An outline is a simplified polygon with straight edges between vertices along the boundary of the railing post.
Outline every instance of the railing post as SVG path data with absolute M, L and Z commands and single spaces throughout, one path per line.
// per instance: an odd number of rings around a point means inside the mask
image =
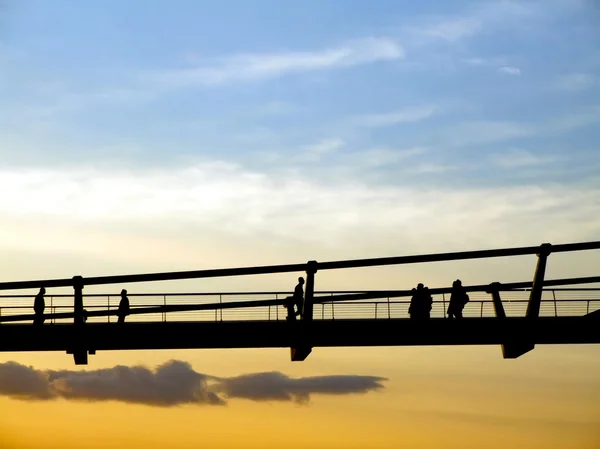
M 444 318 L 447 318 L 445 303 L 445 294 L 443 293 L 442 292 L 443 308 L 442 313 Z
M 557 309 L 556 296 L 554 288 L 552 291 L 553 296 L 554 308 L 555 313 L 555 317 L 558 317 Z
M 298 343 L 291 347 L 291 361 L 304 361 L 312 351 L 312 346 L 306 341 L 309 334 L 310 336 L 310 324 L 312 323 L 314 306 L 314 297 L 315 275 L 318 269 L 318 263 L 315 261 L 308 261 L 306 267 L 306 289 L 304 295 L 304 300 L 301 313 L 301 320 L 302 327 L 296 328 L 300 330 L 298 334 L 299 338 Z
M 545 272 L 548 257 L 552 251 L 551 244 L 545 243 L 540 246 L 540 250 L 537 255 L 538 259 L 533 281 L 533 285 L 531 291 L 526 313 L 526 317 L 534 319 L 539 317 Z
M 77 325 L 83 325 L 85 321 L 84 317 L 83 300 L 83 287 L 84 289 L 83 278 L 80 276 L 73 277 L 74 301 L 74 323 Z
M 73 336 L 76 340 L 73 346 L 72 352 L 74 359 L 76 365 L 87 365 L 88 361 L 88 351 L 85 344 L 84 329 L 86 318 L 84 314 L 83 301 L 83 292 L 84 284 L 82 276 L 74 276 L 72 280 L 73 281 L 74 297 L 74 321 L 75 331 Z

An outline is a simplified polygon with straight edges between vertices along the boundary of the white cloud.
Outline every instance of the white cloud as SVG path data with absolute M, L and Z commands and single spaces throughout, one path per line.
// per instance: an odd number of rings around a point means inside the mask
M 357 117 L 352 121 L 357 125 L 371 127 L 381 127 L 390 126 L 402 123 L 408 123 L 417 122 L 431 117 L 439 109 L 434 106 L 421 106 L 419 107 L 409 108 L 392 112 L 379 114 L 371 114 Z
M 429 41 L 445 41 L 451 43 L 486 32 L 494 31 L 498 28 L 506 25 L 517 26 L 524 19 L 530 19 L 547 13 L 548 9 L 544 3 L 538 2 L 530 2 L 526 3 L 511 1 L 490 1 L 476 3 L 465 9 L 463 13 L 459 15 L 438 16 L 424 18 L 419 25 L 412 26 L 410 30 L 415 37 Z
M 468 18 L 451 18 L 444 20 L 440 20 L 433 23 L 418 30 L 419 34 L 426 37 L 445 40 L 446 41 L 453 42 L 465 37 L 471 36 L 477 33 L 481 30 L 483 25 L 481 19 L 474 17 Z
M 502 73 L 513 76 L 517 76 L 521 75 L 521 71 L 519 68 L 511 66 L 503 66 L 498 69 L 499 72 Z
M 483 65 L 487 65 L 488 63 L 487 59 L 483 58 L 468 58 L 461 60 L 465 63 L 469 65 L 477 65 L 475 66 Z
M 11 194 L 0 197 L 0 220 L 5 223 L 40 223 L 41 229 L 57 224 L 67 226 L 84 224 L 92 233 L 94 229 L 142 226 L 146 229 L 164 230 L 176 225 L 210 236 L 212 232 L 250 238 L 269 235 L 276 239 L 308 238 L 313 241 L 333 244 L 362 235 L 367 240 L 387 242 L 391 237 L 410 245 L 410 239 L 446 242 L 448 237 L 471 239 L 475 236 L 511 241 L 509 228 L 516 236 L 539 240 L 537 225 L 552 217 L 553 226 L 544 230 L 554 240 L 577 239 L 600 228 L 600 192 L 592 188 L 558 187 L 521 187 L 458 189 L 420 189 L 409 185 L 363 185 L 352 178 L 332 184 L 325 184 L 303 174 L 270 175 L 250 171 L 232 164 L 209 163 L 178 169 L 131 172 L 110 170 L 0 169 L 0 189 Z M 21 238 L 3 231 L 0 241 L 2 247 L 46 245 L 51 247 L 57 243 L 40 235 Z M 549 209 L 542 207 L 534 218 L 529 214 L 537 205 L 552 205 Z M 507 229 L 498 234 L 498 227 Z
M 503 168 L 514 168 L 549 164 L 558 160 L 558 158 L 551 156 L 539 156 L 525 150 L 517 149 L 512 150 L 504 153 L 491 156 L 491 160 L 493 164 Z
M 249 54 L 241 54 L 210 61 L 196 68 L 177 70 L 167 70 L 149 74 L 146 78 L 166 88 L 190 86 L 195 85 L 216 85 L 232 82 L 265 79 L 287 75 L 292 73 L 318 71 L 336 68 L 350 67 L 384 61 L 398 60 L 404 58 L 404 51 L 400 44 L 393 39 L 373 37 L 352 41 L 340 46 L 323 50 L 307 51 L 295 51 L 275 53 Z
M 307 163 L 319 162 L 323 157 L 323 156 L 337 152 L 344 147 L 344 142 L 338 138 L 333 138 L 331 139 L 325 139 L 311 145 L 301 148 L 298 153 L 292 158 L 294 162 Z
M 581 91 L 586 90 L 592 87 L 597 83 L 597 79 L 594 75 L 582 73 L 575 73 L 571 74 L 565 75 L 559 78 L 556 84 L 557 88 L 562 90 L 573 91 Z
M 416 156 L 423 155 L 426 151 L 424 148 L 418 147 L 403 149 L 377 148 L 373 148 L 355 153 L 351 156 L 346 157 L 350 163 L 353 163 L 354 167 L 360 167 L 364 169 L 371 168 L 386 167 Z
M 465 122 L 456 124 L 446 130 L 440 137 L 442 142 L 446 144 L 459 146 L 491 143 L 511 140 L 529 136 L 538 132 L 537 128 L 529 124 L 510 122 L 481 120 L 477 121 Z
M 502 65 L 504 62 L 504 58 L 498 57 L 490 57 L 486 58 L 478 57 L 474 57 L 472 58 L 468 58 L 462 59 L 462 62 L 468 65 L 475 66 L 493 66 Z

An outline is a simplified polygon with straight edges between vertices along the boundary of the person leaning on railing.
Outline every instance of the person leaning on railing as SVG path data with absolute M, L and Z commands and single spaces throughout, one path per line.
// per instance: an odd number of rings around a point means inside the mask
M 41 287 L 39 292 L 36 296 L 34 300 L 34 311 L 35 313 L 34 324 L 39 325 L 43 324 L 44 320 L 45 301 L 44 296 L 46 292 L 45 288 Z
M 121 298 L 118 309 L 118 317 L 119 315 L 118 322 L 119 324 L 123 324 L 125 321 L 125 317 L 129 314 L 130 308 L 129 300 L 127 296 L 127 290 L 123 289 L 121 292 Z

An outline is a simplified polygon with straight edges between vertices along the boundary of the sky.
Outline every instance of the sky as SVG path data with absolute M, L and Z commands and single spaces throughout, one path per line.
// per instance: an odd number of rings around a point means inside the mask
M 0 242 L 0 281 L 258 265 L 600 240 L 600 5 L 594 0 L 408 2 L 399 0 L 277 2 L 273 1 L 146 1 L 4 0 L 0 2 Z M 83 376 L 67 354 L 0 354 L 0 409 L 0 426 L 5 448 L 108 447 L 126 442 L 132 447 L 252 447 L 461 447 L 597 448 L 600 441 L 600 353 L 597 347 L 540 347 L 518 360 L 502 361 L 499 347 L 316 349 L 304 363 L 290 363 L 288 350 L 111 352 L 94 355 Z M 316 289 L 412 288 L 418 281 L 437 288 L 460 278 L 466 284 L 531 280 L 536 258 L 379 268 L 317 274 Z M 293 289 L 296 274 L 125 286 L 131 291 L 238 291 Z M 548 278 L 597 275 L 598 253 L 550 256 Z M 135 388 L 118 382 L 140 377 L 150 390 L 175 395 L 175 404 L 122 397 L 135 394 Z M 32 421 L 44 431 L 33 434 Z

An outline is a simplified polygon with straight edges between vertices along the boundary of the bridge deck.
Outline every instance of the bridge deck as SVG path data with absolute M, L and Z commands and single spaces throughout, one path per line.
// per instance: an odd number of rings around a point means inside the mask
M 209 348 L 271 348 L 300 346 L 324 347 L 444 345 L 493 345 L 516 341 L 528 341 L 538 344 L 577 344 L 600 343 L 600 314 L 596 312 L 582 317 L 545 317 L 532 320 L 525 318 L 466 318 L 459 322 L 445 319 L 433 319 L 423 322 L 404 319 L 321 320 L 310 323 L 296 322 L 241 321 L 217 322 L 155 322 L 127 323 L 121 327 L 115 323 L 89 323 L 81 331 L 71 324 L 53 324 L 38 328 L 31 324 L 17 324 L 0 326 L 0 351 L 67 351 L 77 342 L 95 350 L 143 350 Z

